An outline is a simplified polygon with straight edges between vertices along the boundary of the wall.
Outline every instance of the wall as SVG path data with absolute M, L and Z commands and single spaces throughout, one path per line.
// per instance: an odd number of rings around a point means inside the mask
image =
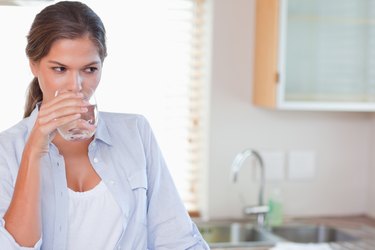
M 368 176 L 368 180 L 367 180 L 369 184 L 368 191 L 368 197 L 367 195 L 368 203 L 368 214 L 375 218 L 375 182 L 374 184 L 375 176 L 375 154 L 373 153 L 373 149 L 375 149 L 375 115 L 371 115 L 371 124 L 372 132 L 370 138 L 372 151 L 370 153 L 370 164 Z
M 316 152 L 316 177 L 309 181 L 296 181 L 284 180 L 278 184 L 282 187 L 286 214 L 293 216 L 332 215 L 344 215 L 365 213 L 369 207 L 369 181 L 368 177 L 370 160 L 370 135 L 372 131 L 371 117 L 367 113 L 277 111 L 261 109 L 253 106 L 251 102 L 252 67 L 254 36 L 254 0 L 215 0 L 213 6 L 213 19 L 211 80 L 211 102 L 209 151 L 208 200 L 202 215 L 210 218 L 229 217 L 241 217 L 244 203 L 257 203 L 257 183 L 252 176 L 255 172 L 248 167 L 241 170 L 240 181 L 236 184 L 231 183 L 229 177 L 231 163 L 235 155 L 244 148 L 252 148 L 260 150 L 280 150 L 286 153 L 292 150 L 310 150 Z

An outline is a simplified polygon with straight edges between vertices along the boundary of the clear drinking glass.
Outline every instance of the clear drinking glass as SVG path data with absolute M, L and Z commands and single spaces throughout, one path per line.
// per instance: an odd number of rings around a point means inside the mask
M 83 99 L 89 102 L 90 105 L 87 106 L 88 111 L 86 113 L 82 113 L 80 118 L 58 128 L 57 130 L 62 137 L 66 140 L 71 141 L 79 141 L 88 139 L 92 137 L 95 133 L 98 120 L 98 111 L 97 104 L 95 96 L 95 91 L 92 89 L 85 90 L 80 90 L 83 94 Z M 55 94 L 58 95 L 58 92 Z

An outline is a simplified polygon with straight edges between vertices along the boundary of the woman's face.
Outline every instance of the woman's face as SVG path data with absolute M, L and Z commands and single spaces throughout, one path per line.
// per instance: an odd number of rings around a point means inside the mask
M 37 77 L 39 82 L 40 87 L 43 93 L 43 102 L 47 102 L 55 96 L 56 91 L 62 92 L 69 91 L 77 91 L 84 90 L 91 88 L 95 90 L 99 83 L 101 76 L 102 64 L 97 48 L 88 36 L 75 39 L 60 39 L 54 42 L 48 54 L 38 62 L 30 62 L 31 69 L 35 77 Z

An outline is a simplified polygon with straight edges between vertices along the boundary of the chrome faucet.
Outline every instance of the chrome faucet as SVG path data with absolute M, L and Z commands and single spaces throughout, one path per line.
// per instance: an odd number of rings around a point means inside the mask
M 238 173 L 242 166 L 244 162 L 249 156 L 254 156 L 257 161 L 260 168 L 260 184 L 258 196 L 258 205 L 254 206 L 248 206 L 244 207 L 243 211 L 245 215 L 257 215 L 257 220 L 258 226 L 264 226 L 265 218 L 266 215 L 269 210 L 268 206 L 264 204 L 264 200 L 265 178 L 265 173 L 264 164 L 262 159 L 260 155 L 257 151 L 250 149 L 245 149 L 245 150 L 236 155 L 231 167 L 232 179 L 233 182 L 236 182 L 238 177 Z

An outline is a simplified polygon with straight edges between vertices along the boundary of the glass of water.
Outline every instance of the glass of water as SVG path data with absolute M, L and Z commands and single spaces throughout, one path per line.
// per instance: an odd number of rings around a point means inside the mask
M 89 110 L 85 113 L 82 113 L 80 118 L 62 126 L 57 129 L 59 133 L 65 140 L 72 141 L 77 141 L 86 140 L 90 138 L 95 134 L 98 121 L 98 111 L 97 104 L 95 96 L 95 91 L 92 89 L 84 89 L 79 92 L 83 93 L 83 99 L 89 103 L 89 105 L 85 107 Z M 58 95 L 58 92 L 55 94 Z

